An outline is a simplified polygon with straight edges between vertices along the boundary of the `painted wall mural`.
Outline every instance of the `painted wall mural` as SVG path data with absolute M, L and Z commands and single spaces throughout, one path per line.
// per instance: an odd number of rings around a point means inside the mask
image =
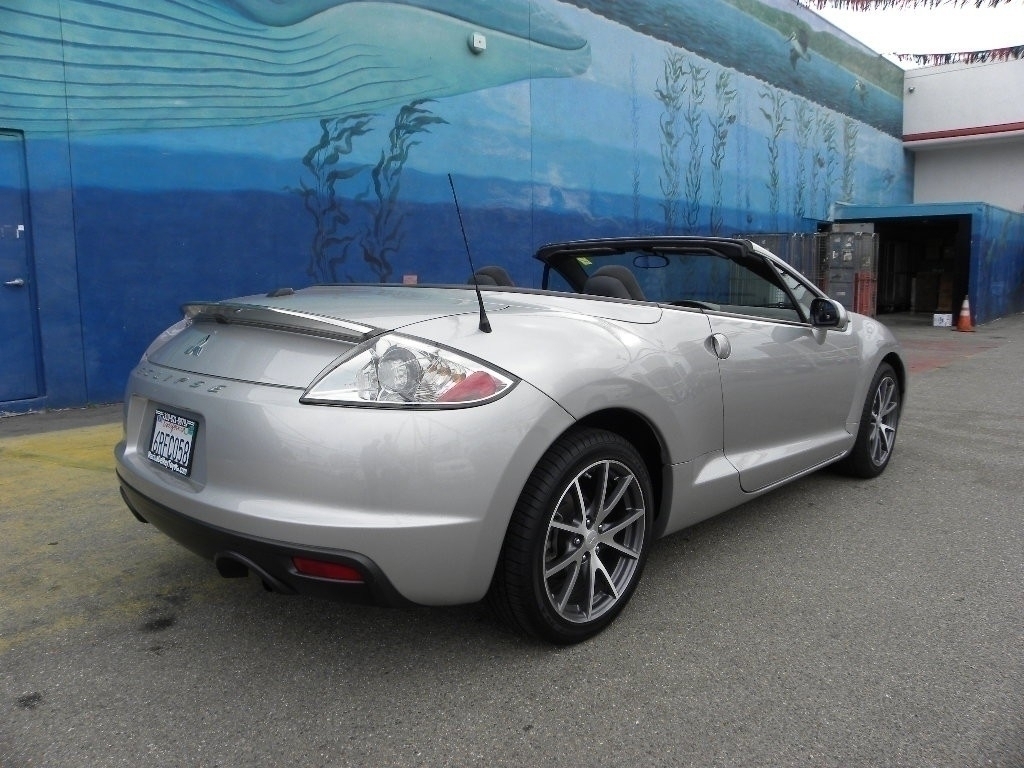
M 24 131 L 63 132 L 70 121 L 75 132 L 120 131 L 254 125 L 374 110 L 424 97 L 435 98 L 476 91 L 533 77 L 569 76 L 586 70 L 590 54 L 587 44 L 555 17 L 527 0 L 410 0 L 374 2 L 363 0 L 156 0 L 147 4 L 123 0 L 37 0 L 2 3 L 5 60 L 26 65 L 3 90 L 6 122 L 16 122 Z M 474 67 L 465 67 L 465 29 L 479 27 L 502 39 L 502 57 L 481 57 Z
M 566 0 L 572 4 L 615 21 L 641 33 L 760 80 L 896 136 L 900 134 L 902 119 L 902 70 L 790 0 Z
M 39 278 L 75 273 L 86 399 L 116 400 L 126 373 L 153 334 L 175 319 L 179 303 L 323 281 L 464 282 L 468 269 L 447 175 L 452 173 L 476 261 L 505 265 L 519 284 L 539 283 L 530 255 L 539 244 L 556 239 L 636 233 L 812 232 L 837 200 L 869 205 L 910 202 L 911 172 L 900 143 L 902 72 L 789 0 L 295 0 L 33 0 L 0 0 L 0 128 L 25 135 L 31 206 L 39 211 L 64 209 L 70 234 L 43 248 L 59 222 L 41 214 L 33 236 Z M 77 335 L 65 326 L 74 320 L 42 296 L 39 320 L 43 335 Z M 57 375 L 62 363 L 50 358 L 46 376 Z M 475 33 L 485 45 L 474 53 L 468 42 Z

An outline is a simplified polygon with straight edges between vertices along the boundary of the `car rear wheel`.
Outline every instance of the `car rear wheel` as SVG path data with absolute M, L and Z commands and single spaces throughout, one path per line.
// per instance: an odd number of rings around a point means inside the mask
M 581 642 L 602 630 L 616 617 L 633 594 L 644 567 L 652 531 L 652 489 L 646 466 L 634 446 L 615 433 L 592 429 L 564 436 L 552 446 L 536 467 L 521 494 L 512 517 L 488 598 L 501 618 L 517 630 L 558 644 Z
M 850 453 L 839 465 L 842 470 L 856 477 L 871 478 L 878 476 L 884 471 L 891 458 L 894 447 L 900 413 L 900 388 L 894 369 L 887 363 L 881 365 L 876 372 L 866 398 L 856 441 Z

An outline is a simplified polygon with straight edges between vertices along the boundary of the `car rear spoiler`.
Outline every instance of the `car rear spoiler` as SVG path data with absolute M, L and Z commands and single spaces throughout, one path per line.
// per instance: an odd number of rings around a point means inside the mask
M 252 326 L 337 339 L 355 343 L 359 343 L 382 333 L 381 329 L 331 317 L 268 306 L 222 302 L 198 302 L 184 304 L 182 308 L 183 314 L 194 322 L 212 322 Z

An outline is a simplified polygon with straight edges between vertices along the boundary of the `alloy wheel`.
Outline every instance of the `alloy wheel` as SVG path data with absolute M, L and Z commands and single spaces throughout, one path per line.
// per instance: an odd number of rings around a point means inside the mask
M 897 384 L 891 376 L 885 376 L 880 381 L 874 395 L 871 407 L 869 449 L 872 462 L 877 466 L 882 466 L 887 462 L 893 448 L 896 434 L 899 411 L 899 398 Z
M 645 540 L 646 515 L 644 494 L 636 476 L 626 465 L 618 461 L 606 459 L 589 465 L 568 483 L 553 511 L 546 532 L 543 560 L 543 582 L 552 608 L 563 620 L 573 623 L 583 623 L 595 620 L 613 608 L 637 576 Z

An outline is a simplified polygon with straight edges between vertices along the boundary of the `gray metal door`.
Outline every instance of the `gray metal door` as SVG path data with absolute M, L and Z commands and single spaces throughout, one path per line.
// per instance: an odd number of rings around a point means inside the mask
M 40 396 L 39 363 L 34 295 L 27 231 L 27 193 L 25 156 L 23 136 L 18 132 L 0 130 L 0 402 L 27 399 Z

